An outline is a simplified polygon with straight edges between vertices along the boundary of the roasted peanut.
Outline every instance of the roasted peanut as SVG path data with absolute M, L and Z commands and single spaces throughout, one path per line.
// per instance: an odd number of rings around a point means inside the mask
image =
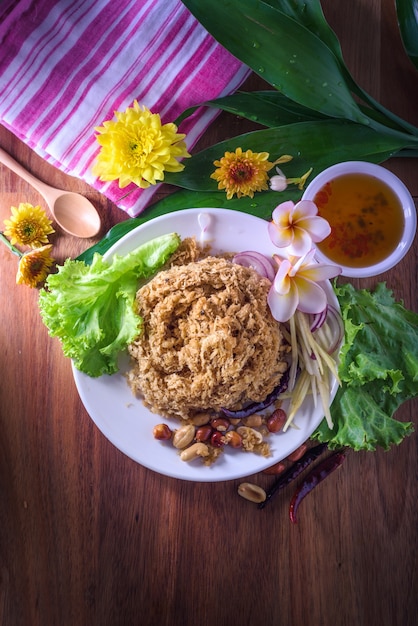
M 223 442 L 224 437 L 223 433 L 219 431 L 215 430 L 212 434 L 210 440 L 211 445 L 216 448 L 221 448 L 224 444 L 224 440 Z
M 208 424 L 211 418 L 210 414 L 201 412 L 203 413 L 196 413 L 190 420 L 194 425 L 198 427 L 201 426 Z
M 262 434 L 258 431 L 254 429 L 247 426 L 241 426 L 236 429 L 238 434 L 242 437 L 242 439 L 254 441 L 252 442 L 256 444 L 261 443 L 263 440 Z
M 170 428 L 169 428 L 167 424 L 162 423 L 155 426 L 154 425 L 153 431 L 153 435 L 155 439 L 160 440 L 170 440 L 172 436 L 172 432 Z
M 195 437 L 196 441 L 200 442 L 204 442 L 209 440 L 213 432 L 213 430 L 209 423 L 198 428 L 196 431 Z
M 230 421 L 226 418 L 213 418 L 215 419 L 211 420 L 211 425 L 215 430 L 219 431 L 226 432 L 230 426 Z
M 243 482 L 238 487 L 238 494 L 242 497 L 252 502 L 256 503 L 260 503 L 265 501 L 267 496 L 265 490 L 259 486 L 248 482 Z
M 195 436 L 195 426 L 191 424 L 186 424 L 174 432 L 173 439 L 173 445 L 178 449 L 182 449 L 187 447 L 193 440 Z
M 199 457 L 207 457 L 209 454 L 209 449 L 207 445 L 200 442 L 198 442 L 181 451 L 180 456 L 181 460 L 186 461 L 192 461 Z
M 273 433 L 279 432 L 283 427 L 286 421 L 287 417 L 286 413 L 283 409 L 279 408 L 274 411 L 266 420 L 266 425 L 269 431 Z
M 231 430 L 226 433 L 223 437 L 224 442 L 226 445 L 230 445 L 233 448 L 238 448 L 242 446 L 242 438 L 235 430 Z
M 252 428 L 256 427 L 260 427 L 263 421 L 263 419 L 261 415 L 257 414 L 252 414 L 243 420 L 244 425 Z

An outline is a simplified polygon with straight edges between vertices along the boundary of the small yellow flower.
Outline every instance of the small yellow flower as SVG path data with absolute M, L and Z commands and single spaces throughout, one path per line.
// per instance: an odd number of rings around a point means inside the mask
M 210 176 L 218 182 L 218 190 L 226 189 L 227 199 L 231 199 L 236 194 L 238 198 L 245 196 L 254 197 L 254 192 L 268 190 L 268 172 L 275 164 L 268 161 L 269 153 L 265 152 L 257 153 L 253 153 L 250 149 L 245 152 L 239 147 L 233 152 L 226 152 L 224 156 L 219 160 L 215 161 L 214 164 L 217 168 Z
M 18 207 L 11 207 L 12 216 L 8 219 L 4 220 L 5 227 L 4 235 L 9 238 L 12 245 L 16 244 L 35 248 L 39 248 L 44 244 L 48 243 L 48 235 L 55 232 L 51 225 L 53 224 L 47 217 L 45 211 L 39 206 L 33 206 L 28 203 L 20 203 Z
M 16 278 L 16 284 L 25 284 L 33 288 L 45 280 L 54 261 L 54 260 L 51 256 L 52 245 L 49 244 L 23 254 L 19 262 L 18 270 Z
M 164 179 L 164 172 L 181 172 L 185 167 L 177 159 L 190 156 L 187 151 L 184 139 L 186 135 L 177 133 L 177 126 L 172 123 L 162 124 L 159 114 L 154 114 L 146 107 L 141 108 L 135 99 L 133 106 L 127 108 L 125 112 L 115 112 L 116 120 L 104 121 L 103 126 L 94 128 L 99 133 L 96 138 L 101 147 L 100 152 L 93 167 L 93 173 L 103 181 L 119 180 L 119 187 L 123 188 L 133 182 L 141 188 L 146 188 Z

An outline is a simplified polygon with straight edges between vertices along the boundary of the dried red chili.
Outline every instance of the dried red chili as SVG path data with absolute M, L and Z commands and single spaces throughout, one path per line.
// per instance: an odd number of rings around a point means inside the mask
M 290 502 L 289 513 L 290 519 L 293 523 L 297 523 L 297 511 L 301 502 L 314 488 L 342 464 L 346 457 L 346 451 L 338 451 L 327 458 L 311 470 L 300 485 L 296 490 Z
M 258 505 L 258 509 L 263 509 L 275 493 L 291 483 L 295 479 L 315 460 L 327 449 L 327 444 L 320 444 L 312 448 L 311 448 L 274 482 L 271 488 L 266 492 L 266 500 Z

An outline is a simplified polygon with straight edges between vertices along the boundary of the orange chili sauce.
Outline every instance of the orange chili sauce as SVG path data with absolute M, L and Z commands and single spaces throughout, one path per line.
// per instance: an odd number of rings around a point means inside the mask
M 404 225 L 404 216 L 402 206 L 397 196 L 387 184 L 375 177 L 365 174 L 352 173 L 340 175 L 326 184 L 318 191 L 313 199 L 318 208 L 318 214 L 329 222 L 331 229 L 331 234 L 317 245 L 320 251 L 336 264 L 359 268 L 373 265 L 382 261 L 396 248 L 402 236 Z

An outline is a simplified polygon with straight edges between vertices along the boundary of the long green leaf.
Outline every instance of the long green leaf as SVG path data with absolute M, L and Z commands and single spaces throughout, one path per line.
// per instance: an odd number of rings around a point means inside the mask
M 245 22 L 244 12 L 249 6 L 253 8 L 267 6 L 286 27 L 286 19 L 295 22 L 310 33 L 311 37 L 304 44 L 309 41 L 314 49 L 310 52 L 315 55 L 320 49 L 327 49 L 328 56 L 338 68 L 338 72 L 334 76 L 338 88 L 343 86 L 347 94 L 353 93 L 367 103 L 368 109 L 358 104 L 358 110 L 365 115 L 362 119 L 347 114 L 340 116 L 332 107 L 333 102 L 328 102 L 329 107 L 317 107 L 312 99 L 300 90 L 305 79 L 307 85 L 320 95 L 323 87 L 334 85 L 331 73 L 328 79 L 324 79 L 322 73 L 311 72 L 313 56 L 305 56 L 308 50 L 304 45 L 300 46 L 299 62 L 306 67 L 306 73 L 302 78 L 286 65 L 287 41 L 280 38 L 269 40 L 269 49 L 248 49 L 248 40 L 235 42 L 233 36 L 223 32 L 220 42 L 238 58 L 242 60 L 265 79 L 291 99 L 301 104 L 332 117 L 341 117 L 369 124 L 376 130 L 385 132 L 385 127 L 418 136 L 418 129 L 384 107 L 357 84 L 345 64 L 339 40 L 325 19 L 320 0 L 243 0 L 234 2 L 228 2 L 228 8 L 232 3 L 237 13 L 234 22 Z M 226 3 L 200 3 L 199 16 L 191 6 L 199 5 L 199 0 L 182 0 L 215 38 L 219 38 L 218 30 L 213 30 L 213 8 L 221 22 Z M 278 81 L 271 80 L 267 73 L 263 75 L 256 69 L 268 66 L 271 59 L 281 58 L 284 53 L 284 64 L 276 67 L 280 74 Z M 254 27 L 246 27 L 245 37 L 255 32 Z M 315 40 L 320 42 L 315 53 Z M 289 54 L 297 54 L 289 49 Z M 296 84 L 292 88 L 292 79 Z M 414 2 L 418 0 L 408 0 Z
M 258 123 L 267 127 L 275 127 L 297 122 L 329 119 L 331 118 L 291 100 L 281 93 L 275 90 L 264 90 L 266 91 L 246 92 L 238 91 L 231 95 L 208 101 L 185 110 L 174 122 L 178 125 L 186 118 L 193 114 L 196 109 L 202 106 L 206 106 L 223 110 Z M 390 122 L 385 115 L 378 110 L 359 104 L 359 108 L 370 118 L 385 127 Z M 385 128 L 384 132 L 388 132 Z
M 396 7 L 398 23 L 403 44 L 406 52 L 417 70 L 418 68 L 418 0 L 396 0 Z
M 303 25 L 284 13 L 261 1 L 247 0 L 232 0 L 207 3 L 200 0 L 183 0 L 183 2 L 208 31 L 229 51 L 245 63 L 277 89 L 296 102 L 329 116 L 348 119 L 368 124 L 369 120 L 363 114 L 352 97 L 336 58 L 333 53 L 323 41 Z
M 387 109 L 371 96 L 354 80 L 345 63 L 340 43 L 335 33 L 331 28 L 326 20 L 319 0 L 263 0 L 266 3 L 296 20 L 321 39 L 333 53 L 338 62 L 343 76 L 349 89 L 371 107 L 366 113 L 374 120 L 394 128 L 414 134 L 418 133 L 416 128 Z M 409 12 L 408 37 L 412 46 L 418 47 L 418 34 L 413 28 L 413 12 L 412 5 L 415 4 L 415 16 L 417 16 L 417 0 L 400 0 L 405 10 Z M 373 111 L 380 113 L 384 117 L 379 119 Z M 418 27 L 415 22 L 415 29 Z M 361 106 L 358 107 L 363 110 Z
M 280 11 L 300 23 L 323 41 L 338 59 L 342 59 L 342 53 L 340 43 L 336 35 L 326 21 L 321 5 L 320 0 L 264 0 L 264 3 Z
M 194 155 L 189 159 L 185 168 L 181 173 L 168 173 L 165 179 L 167 183 L 197 191 L 214 191 L 218 188 L 216 181 L 210 178 L 210 174 L 215 170 L 214 161 L 220 158 L 228 151 L 234 151 L 238 147 L 255 152 L 269 152 L 271 162 L 284 154 L 294 156 L 293 160 L 282 167 L 287 177 L 298 177 L 305 173 L 310 167 L 314 167 L 314 174 L 335 163 L 348 160 L 363 160 L 375 162 L 381 162 L 408 145 L 408 140 L 380 134 L 365 126 L 351 122 L 343 122 L 339 120 L 324 120 L 289 124 L 281 127 L 255 131 L 231 138 L 214 145 Z
M 200 106 L 206 106 L 223 110 L 248 119 L 268 127 L 274 127 L 296 122 L 326 119 L 326 116 L 291 100 L 276 90 L 264 90 L 266 91 L 246 92 L 238 91 L 231 95 L 216 99 L 204 102 Z M 193 113 L 198 107 L 196 106 L 186 110 L 182 114 L 175 122 L 178 125 L 187 117 Z

